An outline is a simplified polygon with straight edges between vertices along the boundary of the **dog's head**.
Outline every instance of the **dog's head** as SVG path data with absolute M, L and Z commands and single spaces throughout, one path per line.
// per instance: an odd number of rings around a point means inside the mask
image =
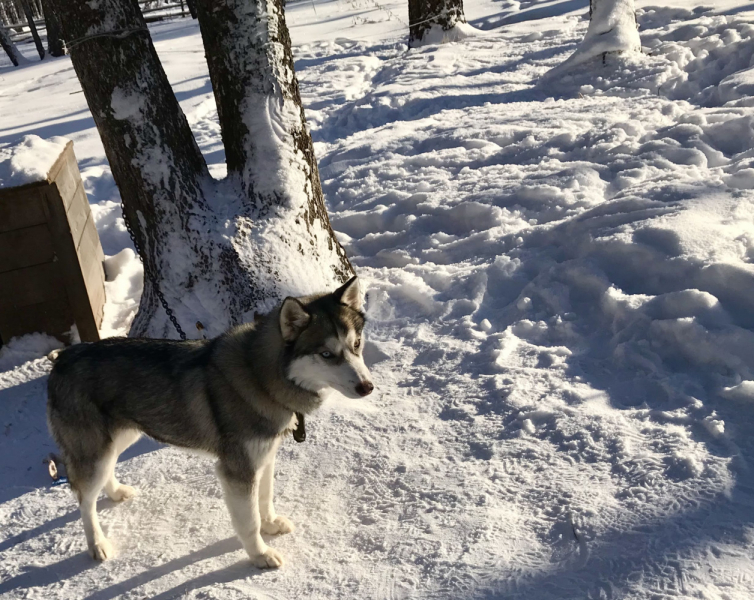
M 365 319 L 362 309 L 361 293 L 358 278 L 354 277 L 331 294 L 312 298 L 286 298 L 280 308 L 279 317 L 280 332 L 286 345 L 287 362 L 286 375 L 290 380 L 305 389 L 315 392 L 323 391 L 327 388 L 333 388 L 349 398 L 355 399 L 369 395 L 374 388 L 369 371 L 363 360 L 362 351 L 364 346 L 363 331 Z

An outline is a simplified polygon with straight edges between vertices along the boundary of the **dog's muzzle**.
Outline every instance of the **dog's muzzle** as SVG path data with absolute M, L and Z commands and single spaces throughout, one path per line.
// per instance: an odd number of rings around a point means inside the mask
M 356 391 L 360 396 L 364 397 L 370 394 L 374 390 L 374 385 L 369 381 L 359 383 L 356 387 Z

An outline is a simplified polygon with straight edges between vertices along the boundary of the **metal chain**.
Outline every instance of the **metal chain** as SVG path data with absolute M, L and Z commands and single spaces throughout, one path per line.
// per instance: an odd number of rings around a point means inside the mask
M 180 337 L 183 341 L 187 340 L 187 336 L 180 326 L 174 313 L 168 304 L 158 284 L 156 274 L 154 274 L 151 268 L 144 259 L 140 246 L 135 236 L 128 218 L 126 217 L 125 206 L 122 199 L 121 204 L 124 223 L 127 230 L 136 250 L 137 254 L 143 265 L 145 273 L 149 279 L 158 298 L 167 315 Z
M 140 33 L 149 32 L 148 28 L 144 27 L 143 28 L 127 29 L 115 30 L 110 32 L 106 32 L 84 36 L 75 39 L 70 41 L 63 41 L 64 47 L 67 51 L 74 48 L 80 44 L 91 39 L 106 37 L 110 37 L 118 39 L 122 39 L 135 33 Z

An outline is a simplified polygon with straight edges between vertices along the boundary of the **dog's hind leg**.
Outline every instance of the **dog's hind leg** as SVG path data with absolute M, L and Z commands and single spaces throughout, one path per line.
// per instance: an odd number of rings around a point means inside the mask
M 115 455 L 115 459 L 109 472 L 108 477 L 104 485 L 105 492 L 111 500 L 118 502 L 132 498 L 136 494 L 136 490 L 130 486 L 121 484 L 115 477 L 114 469 L 118 456 L 141 437 L 141 432 L 134 430 L 122 430 L 113 436 L 112 449 Z
M 217 473 L 224 491 L 225 500 L 230 514 L 233 526 L 237 534 L 254 565 L 260 568 L 276 568 L 282 566 L 283 558 L 280 553 L 266 545 L 260 534 L 261 519 L 258 503 L 258 495 L 260 474 L 254 472 L 250 466 L 233 465 L 220 460 L 217 467 Z
M 103 561 L 113 557 L 115 553 L 113 545 L 105 536 L 100 526 L 96 511 L 96 502 L 101 491 L 111 474 L 117 457 L 111 446 L 97 461 L 92 464 L 71 463 L 67 464 L 70 479 L 79 499 L 80 510 L 90 555 L 96 560 Z

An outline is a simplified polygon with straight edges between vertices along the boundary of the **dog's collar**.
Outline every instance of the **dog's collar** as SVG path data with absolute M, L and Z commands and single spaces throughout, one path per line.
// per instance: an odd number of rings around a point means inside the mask
M 305 427 L 304 414 L 296 411 L 297 426 L 292 432 L 293 437 L 296 442 L 301 443 L 306 440 L 306 434 Z

